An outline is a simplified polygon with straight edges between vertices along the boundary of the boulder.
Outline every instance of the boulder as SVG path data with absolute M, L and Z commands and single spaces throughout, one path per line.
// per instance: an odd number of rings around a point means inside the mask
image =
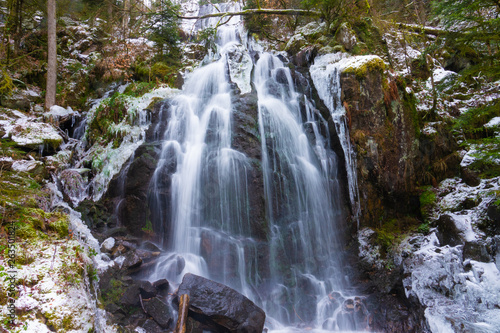
M 464 243 L 468 242 L 476 242 L 475 235 L 472 230 L 471 223 L 467 216 L 457 215 L 451 213 L 442 215 L 436 222 L 439 231 L 437 235 L 441 245 L 448 245 L 453 246 L 466 244 Z
M 188 273 L 183 278 L 183 280 L 177 291 L 177 296 L 188 294 L 190 302 L 189 307 L 190 312 L 195 313 L 199 321 L 207 321 L 221 327 L 221 331 L 236 332 L 261 333 L 263 329 L 265 319 L 265 315 L 264 311 L 247 298 L 233 289 L 221 284 L 193 274 Z M 178 296 L 176 300 L 178 304 Z
M 126 255 L 125 260 L 122 267 L 128 269 L 133 269 L 137 268 L 142 265 L 142 260 L 139 256 L 135 251 L 129 251 Z
M 14 94 L 3 99 L 2 100 L 2 106 L 13 109 L 25 111 L 29 111 L 31 106 L 31 103 L 29 97 L 24 94 L 20 92 L 15 94 Z
M 140 298 L 145 299 L 151 298 L 157 295 L 156 290 L 149 281 L 137 280 L 132 283 L 124 292 L 120 300 L 120 303 L 126 306 L 140 306 Z
M 66 169 L 60 173 L 60 178 L 62 186 L 62 192 L 73 204 L 75 207 L 86 195 L 86 182 L 79 171 L 79 169 Z
M 358 42 L 356 36 L 355 32 L 351 29 L 347 23 L 343 23 L 338 29 L 336 33 L 335 37 L 338 43 L 342 45 L 348 51 L 352 50 L 357 43 Z
M 27 117 L 24 116 L 17 119 L 0 120 L 0 132 L 5 133 L 4 136 L 7 136 L 19 146 L 34 149 L 38 149 L 41 147 L 49 149 L 47 150 L 55 151 L 63 142 L 63 138 L 52 125 L 33 121 Z
M 164 328 L 168 328 L 173 321 L 172 314 L 168 305 L 166 304 L 157 297 L 150 298 L 152 299 L 142 301 L 145 312 L 153 318 L 160 326 Z

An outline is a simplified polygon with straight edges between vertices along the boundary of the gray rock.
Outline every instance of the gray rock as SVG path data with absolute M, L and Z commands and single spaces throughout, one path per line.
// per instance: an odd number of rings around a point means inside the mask
M 349 51 L 353 49 L 353 48 L 357 43 L 358 42 L 356 36 L 354 32 L 349 26 L 347 23 L 343 23 L 338 29 L 336 33 L 336 39 L 338 43 L 345 47 L 346 50 Z
M 162 301 L 158 297 L 154 297 L 149 300 L 143 300 L 144 309 L 148 315 L 150 315 L 160 326 L 164 328 L 168 328 L 173 321 L 173 317 L 171 312 L 169 306 Z
M 229 332 L 238 332 L 261 333 L 263 329 L 265 319 L 265 315 L 264 311 L 243 295 L 224 285 L 193 274 L 188 273 L 184 277 L 182 282 L 177 291 L 177 295 L 189 294 L 189 310 L 197 314 L 201 320 L 212 322 L 223 327 Z
M 126 255 L 122 267 L 126 269 L 133 269 L 137 268 L 142 265 L 142 260 L 137 254 L 135 251 L 129 251 Z
M 161 333 L 165 331 L 153 320 L 149 319 L 148 319 L 142 326 L 143 329 L 148 333 Z

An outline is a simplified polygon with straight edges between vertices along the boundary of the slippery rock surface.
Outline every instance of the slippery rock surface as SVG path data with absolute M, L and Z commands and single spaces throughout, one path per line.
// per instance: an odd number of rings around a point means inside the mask
M 194 313 L 201 316 L 200 318 L 214 323 L 217 326 L 222 327 L 222 331 L 237 332 L 260 333 L 263 329 L 265 318 L 265 313 L 250 300 L 229 287 L 196 275 L 188 273 L 184 277 L 182 282 L 177 291 L 178 296 L 185 294 L 189 294 L 189 310 Z

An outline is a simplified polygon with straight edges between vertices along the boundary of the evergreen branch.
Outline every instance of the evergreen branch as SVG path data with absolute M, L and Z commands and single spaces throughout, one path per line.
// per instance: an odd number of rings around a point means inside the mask
M 228 12 L 224 13 L 220 12 L 199 16 L 176 16 L 180 19 L 193 19 L 197 20 L 215 17 L 236 16 L 247 16 L 264 14 L 275 15 L 291 15 L 314 16 L 318 16 L 322 15 L 317 11 L 296 9 L 247 9 L 242 11 L 236 12 Z

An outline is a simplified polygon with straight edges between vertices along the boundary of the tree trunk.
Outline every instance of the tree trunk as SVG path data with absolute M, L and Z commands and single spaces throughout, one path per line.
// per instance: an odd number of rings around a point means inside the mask
M 45 106 L 45 110 L 49 110 L 55 104 L 56 100 L 57 69 L 57 56 L 56 33 L 56 0 L 47 0 L 48 26 L 48 56 L 47 79 L 46 89 Z

